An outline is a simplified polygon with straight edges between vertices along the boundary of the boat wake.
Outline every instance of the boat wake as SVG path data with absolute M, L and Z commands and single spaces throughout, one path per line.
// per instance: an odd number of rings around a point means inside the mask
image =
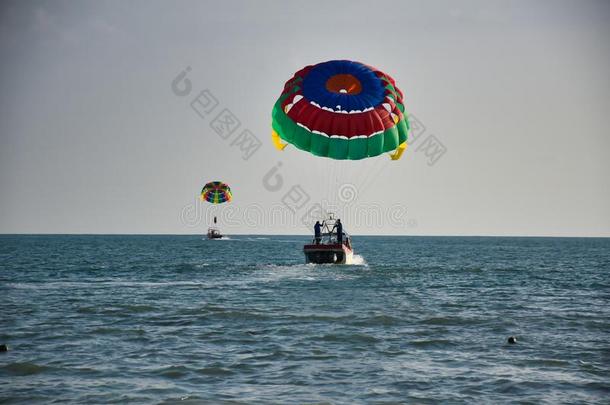
M 368 266 L 368 264 L 364 258 L 360 255 L 354 254 L 352 260 L 349 264 L 352 265 Z

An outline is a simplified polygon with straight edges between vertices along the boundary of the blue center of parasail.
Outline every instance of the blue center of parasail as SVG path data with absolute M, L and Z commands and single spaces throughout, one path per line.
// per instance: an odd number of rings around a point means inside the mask
M 385 90 L 383 81 L 368 67 L 357 62 L 342 60 L 324 62 L 314 66 L 304 78 L 302 86 L 303 96 L 307 99 L 314 102 L 322 107 L 326 107 L 335 110 L 341 109 L 345 111 L 362 110 L 376 106 L 382 103 L 384 99 Z M 358 94 L 350 94 L 341 92 L 337 93 L 329 90 L 326 84 L 330 78 L 337 75 L 352 75 L 360 82 L 361 90 Z

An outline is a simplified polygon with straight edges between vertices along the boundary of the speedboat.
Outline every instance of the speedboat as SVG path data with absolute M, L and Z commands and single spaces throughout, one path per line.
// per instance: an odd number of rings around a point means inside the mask
M 351 237 L 343 231 L 340 240 L 336 230 L 337 221 L 331 217 L 323 221 L 321 225 L 321 232 L 319 237 L 315 237 L 310 244 L 305 244 L 303 250 L 305 255 L 306 263 L 325 264 L 351 264 L 353 261 L 353 252 L 351 244 Z
M 217 223 L 217 218 L 218 217 L 214 216 L 213 221 L 214 226 L 209 227 L 207 233 L 207 238 L 210 239 L 221 239 L 223 236 L 218 228 L 214 227 Z
M 207 232 L 207 238 L 210 239 L 220 239 L 224 236 L 220 233 L 219 229 L 210 227 Z

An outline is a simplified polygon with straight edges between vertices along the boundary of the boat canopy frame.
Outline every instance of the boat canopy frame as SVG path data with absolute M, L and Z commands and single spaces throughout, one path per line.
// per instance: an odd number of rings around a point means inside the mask
M 334 218 L 333 214 L 329 214 L 328 218 L 323 220 L 321 224 L 321 229 L 320 242 L 318 243 L 315 235 L 312 241 L 314 243 L 312 244 L 338 244 L 337 234 L 335 226 L 336 226 L 337 219 Z M 344 236 L 343 240 L 343 244 L 347 244 L 350 236 L 347 232 L 343 231 Z

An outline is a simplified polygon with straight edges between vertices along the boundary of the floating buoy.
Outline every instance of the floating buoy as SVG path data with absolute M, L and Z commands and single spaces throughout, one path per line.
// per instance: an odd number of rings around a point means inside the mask
M 0 352 L 7 352 L 8 350 L 8 345 L 5 344 L 1 344 L 0 347 Z
M 507 342 L 510 344 L 516 344 L 517 342 L 517 341 L 516 337 L 512 336 L 510 336 L 509 338 L 508 336 Z

